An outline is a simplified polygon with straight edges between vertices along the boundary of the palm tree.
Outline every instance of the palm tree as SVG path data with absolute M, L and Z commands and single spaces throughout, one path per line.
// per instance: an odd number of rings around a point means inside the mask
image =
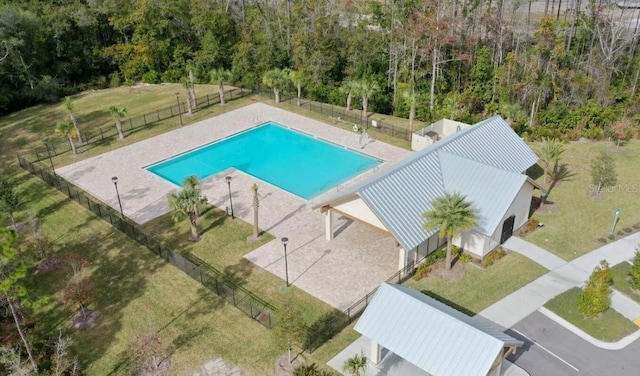
M 195 78 L 193 71 L 193 63 L 190 59 L 187 63 L 188 77 L 189 80 L 191 84 L 191 91 L 192 105 L 195 110 L 197 108 L 195 84 L 196 83 Z
M 259 228 L 258 221 L 259 217 L 258 215 L 259 205 L 259 201 L 258 186 L 254 183 L 251 188 L 253 194 L 253 198 L 254 220 L 254 224 L 253 231 L 252 240 L 257 240 L 259 237 Z
M 358 87 L 357 89 L 358 82 L 353 80 L 348 80 L 343 82 L 342 86 L 340 87 L 340 91 L 347 94 L 346 105 L 346 110 L 351 112 L 352 108 L 352 100 L 354 93 L 358 93 Z
M 224 92 L 224 84 L 230 81 L 231 76 L 231 72 L 223 68 L 219 68 L 211 71 L 210 74 L 210 83 L 219 85 L 219 89 L 220 105 L 225 105 Z
M 409 138 L 410 140 L 413 129 L 413 124 L 415 119 L 416 111 L 416 106 L 418 97 L 415 91 L 411 90 L 412 91 L 407 91 L 403 92 L 403 97 L 408 105 L 410 106 L 409 121 Z
M 439 226 L 439 237 L 447 239 L 447 245 L 445 265 L 447 270 L 451 270 L 452 256 L 452 244 L 453 238 L 462 232 L 476 226 L 478 219 L 478 214 L 472 203 L 466 200 L 466 196 L 455 192 L 452 194 L 446 192 L 443 196 L 437 197 L 431 203 L 432 209 L 422 213 L 427 222 L 423 225 L 426 230 L 432 230 Z
M 271 70 L 264 73 L 262 81 L 265 86 L 272 88 L 275 96 L 275 100 L 276 104 L 280 104 L 280 94 L 283 87 L 288 83 L 289 79 L 289 69 L 276 69 Z
M 375 81 L 364 79 L 360 81 L 357 86 L 356 85 L 358 94 L 362 97 L 362 101 L 363 117 L 368 119 L 368 100 L 376 93 L 380 90 L 378 83 Z
M 193 83 L 188 79 L 190 78 L 185 78 L 182 80 L 182 84 L 186 91 L 185 95 L 187 107 L 187 113 L 190 115 L 194 114 L 193 113 L 193 102 L 192 93 L 191 91 L 193 87 Z
M 180 192 L 169 194 L 168 199 L 169 206 L 172 211 L 172 219 L 176 222 L 188 219 L 191 227 L 191 233 L 188 239 L 191 241 L 197 241 L 201 239 L 198 231 L 197 224 L 198 214 L 203 203 L 207 199 L 203 197 L 198 190 L 186 185 Z
M 565 150 L 564 146 L 556 139 L 544 139 L 542 145 L 536 150 L 539 157 L 543 165 L 543 186 L 546 186 L 546 181 L 548 173 L 550 168 L 554 167 L 558 162 L 561 156 Z
M 77 119 L 73 111 L 74 111 L 74 104 L 71 98 L 72 97 L 67 96 L 65 99 L 63 104 L 66 111 L 67 111 L 75 129 L 76 135 L 77 133 L 78 142 L 82 143 L 82 140 L 79 128 L 77 124 Z
M 360 353 L 353 356 L 344 361 L 343 367 L 343 371 L 352 375 L 353 376 L 362 376 L 367 367 L 367 358 L 364 354 Z
M 304 83 L 304 76 L 302 72 L 298 71 L 291 70 L 289 73 L 289 77 L 292 83 L 296 86 L 297 90 L 297 106 L 300 107 L 301 105 L 301 89 Z
M 193 189 L 197 191 L 201 198 L 201 202 L 203 205 L 207 203 L 207 198 L 201 194 L 200 183 L 196 175 L 189 175 L 183 182 L 183 187 L 189 188 Z M 201 213 L 200 212 L 199 207 L 196 207 L 196 215 L 199 217 Z
M 70 119 L 66 119 L 68 120 L 61 121 L 56 124 L 55 130 L 55 134 L 62 136 L 67 137 L 69 141 L 74 155 L 78 154 L 76 148 L 73 138 L 76 137 L 76 132 Z
M 112 116 L 116 121 L 116 128 L 119 136 L 119 140 L 123 140 L 124 139 L 124 135 L 122 129 L 122 124 L 121 120 L 126 116 L 127 109 L 123 107 L 111 106 L 109 109 L 110 113 Z

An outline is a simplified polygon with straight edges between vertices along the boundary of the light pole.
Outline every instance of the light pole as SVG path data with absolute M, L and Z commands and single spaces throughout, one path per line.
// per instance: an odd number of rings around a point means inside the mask
M 231 176 L 227 176 L 225 179 L 228 185 L 229 198 L 230 204 L 230 209 L 228 214 L 230 214 L 233 220 L 234 218 L 235 220 L 234 214 L 232 198 L 231 191 L 231 180 L 232 180 Z
M 617 208 L 615 212 L 614 218 L 611 231 L 611 235 L 615 234 L 614 233 L 615 227 L 619 217 L 621 210 L 620 208 Z
M 180 120 L 180 124 L 182 128 L 183 125 L 183 122 L 181 114 L 181 110 L 179 98 L 179 92 L 176 92 L 175 94 L 177 103 L 179 116 Z
M 115 176 L 113 176 L 112 179 L 111 179 L 114 184 L 120 209 L 121 215 L 124 219 L 124 216 L 121 201 L 119 194 L 118 185 L 117 187 L 118 178 Z
M 46 138 L 43 140 L 47 150 L 47 153 L 51 166 L 54 176 L 56 176 L 57 177 L 51 155 L 49 147 L 49 142 L 48 138 Z
M 285 276 L 286 284 L 287 288 L 289 286 L 288 271 L 287 249 L 288 240 L 287 236 L 280 239 L 282 243 L 284 248 L 285 264 Z

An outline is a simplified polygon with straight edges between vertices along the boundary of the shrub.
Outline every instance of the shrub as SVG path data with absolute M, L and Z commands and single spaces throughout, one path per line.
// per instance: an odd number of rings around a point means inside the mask
M 601 237 L 597 239 L 599 240 L 598 241 L 601 243 L 607 243 L 607 239 L 602 237 Z
M 162 73 L 161 78 L 163 83 L 164 82 L 171 82 L 176 83 L 180 82 L 180 81 L 183 76 L 183 74 L 181 70 L 175 69 L 171 69 Z
M 293 370 L 293 376 L 332 376 L 337 374 L 332 372 L 319 369 L 316 363 L 305 365 L 300 365 Z
M 109 75 L 109 87 L 114 88 L 120 87 L 121 85 L 121 78 L 119 74 L 120 73 L 115 72 Z
M 615 236 L 612 234 L 611 234 L 606 237 L 610 240 L 615 240 Z
M 157 84 L 161 82 L 160 80 L 160 76 L 157 71 L 153 70 L 151 70 L 145 73 L 144 73 L 142 77 L 142 81 L 145 83 L 153 84 Z
M 606 260 L 602 260 L 592 273 L 586 285 L 583 289 L 578 298 L 577 304 L 579 312 L 588 318 L 594 317 L 610 308 L 610 299 L 612 279 L 609 266 Z
M 622 230 L 626 233 L 631 233 L 632 231 L 632 229 L 628 227 L 626 227 Z
M 498 248 L 485 256 L 482 263 L 483 266 L 490 266 L 494 264 L 497 261 L 502 258 L 506 255 L 506 251 L 502 248 Z
M 637 224 L 632 225 L 633 228 L 639 230 L 640 230 L 640 223 L 635 223 Z
M 539 222 L 537 219 L 533 218 L 532 218 L 527 222 L 526 227 L 526 229 L 530 232 L 534 231 L 538 226 Z
M 623 236 L 624 234 L 625 236 L 625 232 L 623 230 L 619 230 L 618 232 L 617 230 L 617 235 Z
M 631 270 L 629 274 L 631 287 L 637 290 L 640 290 L 640 247 L 636 247 L 636 251 L 635 256 Z
M 464 253 L 464 252 L 460 255 L 459 260 L 464 263 L 468 263 L 471 262 L 471 257 L 468 253 Z

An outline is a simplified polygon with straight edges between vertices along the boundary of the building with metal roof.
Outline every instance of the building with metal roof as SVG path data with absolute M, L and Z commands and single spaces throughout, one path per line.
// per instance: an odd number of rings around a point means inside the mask
M 317 205 L 326 216 L 326 233 L 329 240 L 333 239 L 333 217 L 334 213 L 368 224 L 393 236 L 399 245 L 399 268 L 405 267 L 411 260 L 418 261 L 444 243 L 438 236 L 438 229 L 426 230 L 423 226 L 426 221 L 421 214 L 431 209 L 433 199 L 447 192 L 460 192 L 473 202 L 480 215 L 478 226 L 455 238 L 453 243 L 472 255 L 482 258 L 511 235 L 513 231 L 527 222 L 534 188 L 542 189 L 524 173 L 537 162 L 538 157 L 501 117 L 495 116 L 451 135 L 439 141 Z
M 382 360 L 382 347 L 409 362 L 433 376 L 475 376 L 500 375 L 502 360 L 524 343 L 506 334 L 496 325 L 485 319 L 469 316 L 406 286 L 383 283 L 353 329 L 371 340 L 371 353 L 368 359 L 376 365 Z

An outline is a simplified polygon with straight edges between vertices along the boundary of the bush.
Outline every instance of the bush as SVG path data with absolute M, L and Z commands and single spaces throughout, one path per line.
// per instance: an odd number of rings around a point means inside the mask
M 421 280 L 421 279 L 426 277 L 430 271 L 431 270 L 430 265 L 425 264 L 427 263 L 423 263 L 418 266 L 418 267 L 413 277 L 414 280 L 417 281 Z
M 162 82 L 166 82 L 179 83 L 183 75 L 182 71 L 177 69 L 172 69 L 166 71 L 162 73 L 161 78 Z
M 637 224 L 632 225 L 633 228 L 637 230 L 640 230 L 640 223 L 635 223 Z
M 631 233 L 632 231 L 632 229 L 628 227 L 626 227 L 622 230 L 626 233 Z
M 606 237 L 610 240 L 615 240 L 615 236 L 612 234 L 611 234 Z
M 114 88 L 120 87 L 121 85 L 121 78 L 119 74 L 120 73 L 115 72 L 109 75 L 109 87 Z
M 160 81 L 160 76 L 157 71 L 153 70 L 150 70 L 142 75 L 142 81 L 145 83 L 154 84 L 158 84 L 162 81 Z
M 601 237 L 597 239 L 599 240 L 598 241 L 601 243 L 607 243 L 607 239 L 602 237 Z
M 602 260 L 592 273 L 586 285 L 578 297 L 577 308 L 586 318 L 592 318 L 605 311 L 610 308 L 610 295 L 612 291 L 611 285 L 613 281 L 607 260 Z
M 618 232 L 617 230 L 617 235 L 623 236 L 624 234 L 625 236 L 625 232 L 623 230 L 619 230 Z
M 526 229 L 530 232 L 531 232 L 538 228 L 539 222 L 540 221 L 534 218 L 529 219 L 529 220 L 526 225 Z
M 490 266 L 494 264 L 497 261 L 502 258 L 506 255 L 506 252 L 502 247 L 491 252 L 485 256 L 482 262 L 483 267 L 484 266 Z
M 316 363 L 305 365 L 300 365 L 293 370 L 293 376 L 331 376 L 336 375 L 335 373 L 328 371 L 318 369 L 318 367 Z
M 636 247 L 636 251 L 635 256 L 631 270 L 629 274 L 631 287 L 637 290 L 640 290 L 640 247 Z
M 468 263 L 471 262 L 471 256 L 467 253 L 464 252 L 460 255 L 459 260 L 464 263 Z

